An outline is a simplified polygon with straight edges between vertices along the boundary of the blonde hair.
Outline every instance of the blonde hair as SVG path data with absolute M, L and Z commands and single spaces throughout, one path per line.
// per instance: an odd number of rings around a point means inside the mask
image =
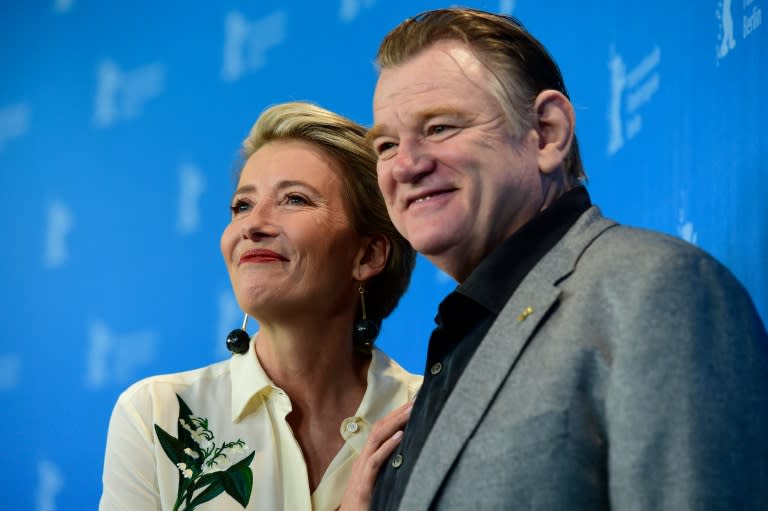
M 377 157 L 366 141 L 366 128 L 349 119 L 313 104 L 304 102 L 291 102 L 272 106 L 261 114 L 242 145 L 243 162 L 270 141 L 290 139 L 312 143 L 329 155 L 338 165 L 344 184 L 343 194 L 350 219 L 357 232 L 362 235 L 382 234 L 390 241 L 390 251 L 387 263 L 383 271 L 367 282 L 365 295 L 367 317 L 378 324 L 393 311 L 408 286 L 415 262 L 415 251 L 396 229 L 389 218 L 384 200 L 378 187 L 376 168 Z
M 508 119 L 513 135 L 520 136 L 531 128 L 534 117 L 533 103 L 539 93 L 547 89 L 554 89 L 569 97 L 559 68 L 544 46 L 529 33 L 516 18 L 466 8 L 452 8 L 428 11 L 407 19 L 389 33 L 381 43 L 375 60 L 380 69 L 397 66 L 439 41 L 456 40 L 466 44 L 489 71 L 493 78 L 488 85 L 490 93 L 498 100 Z M 566 175 L 574 182 L 586 179 L 580 156 L 577 139 L 574 135 L 570 151 L 563 162 Z

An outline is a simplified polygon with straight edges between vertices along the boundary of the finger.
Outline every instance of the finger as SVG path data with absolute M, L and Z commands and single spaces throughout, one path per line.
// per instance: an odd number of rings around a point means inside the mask
M 371 475 L 374 480 L 378 474 L 380 468 L 390 457 L 402 440 L 403 434 L 403 430 L 398 430 L 384 442 L 380 446 L 370 457 L 366 468 L 371 471 Z
M 403 431 L 398 431 L 380 445 L 379 448 L 368 456 L 359 458 L 362 463 L 357 465 L 358 473 L 356 474 L 358 487 L 358 491 L 362 494 L 367 495 L 372 494 L 372 489 L 374 485 L 381 467 L 386 463 L 390 456 L 401 442 L 403 434 Z
M 364 450 L 371 452 L 375 451 L 382 443 L 386 441 L 394 435 L 396 431 L 403 429 L 409 418 L 414 403 L 410 402 L 403 405 L 375 423 L 369 436 Z
M 403 434 L 403 430 L 398 430 L 381 442 L 376 442 L 375 446 L 370 441 L 366 443 L 366 447 L 355 462 L 352 468 L 352 474 L 344 494 L 342 509 L 347 510 L 367 510 L 370 504 L 374 485 L 381 467 L 401 442 Z M 395 411 L 407 416 L 410 411 L 406 408 Z

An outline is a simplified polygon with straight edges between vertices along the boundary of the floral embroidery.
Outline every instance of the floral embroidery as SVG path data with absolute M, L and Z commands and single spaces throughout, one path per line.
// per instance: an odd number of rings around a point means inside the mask
M 174 437 L 155 424 L 155 429 L 162 449 L 179 470 L 178 495 L 172 511 L 193 511 L 199 505 L 212 499 L 225 492 L 245 508 L 250 500 L 253 482 L 253 475 L 249 466 L 255 454 L 254 450 L 245 458 L 233 464 L 233 457 L 248 450 L 247 444 L 240 439 L 232 442 L 223 442 L 220 446 L 216 445 L 207 418 L 195 416 L 179 395 L 178 439 Z

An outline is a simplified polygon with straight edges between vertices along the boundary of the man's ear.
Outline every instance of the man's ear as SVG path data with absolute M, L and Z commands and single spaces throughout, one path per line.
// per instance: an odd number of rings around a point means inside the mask
M 388 256 L 391 248 L 389 239 L 380 234 L 363 237 L 365 242 L 358 253 L 353 271 L 353 277 L 359 281 L 365 281 L 377 275 L 383 271 L 386 266 L 388 260 Z
M 538 137 L 537 159 L 539 168 L 542 173 L 548 174 L 562 167 L 563 162 L 571 148 L 575 127 L 575 115 L 571 102 L 559 91 L 548 89 L 539 93 L 534 102 L 534 111 L 537 123 L 535 127 Z

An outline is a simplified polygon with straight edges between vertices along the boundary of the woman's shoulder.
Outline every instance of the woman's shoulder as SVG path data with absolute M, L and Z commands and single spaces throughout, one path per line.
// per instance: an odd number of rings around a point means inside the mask
M 422 385 L 423 377 L 420 375 L 412 373 L 403 368 L 400 364 L 390 357 L 384 352 L 374 347 L 373 356 L 374 357 L 372 366 L 373 370 L 404 385 L 407 389 L 409 399 L 413 397 Z
M 155 375 L 144 378 L 134 383 L 121 393 L 117 401 L 116 408 L 127 408 L 142 412 L 150 412 L 159 408 L 166 404 L 177 403 L 177 396 L 193 393 L 198 393 L 193 389 L 203 387 L 215 394 L 219 393 L 215 390 L 220 387 L 228 391 L 231 384 L 230 375 L 230 361 L 226 360 L 200 368 L 179 372 Z

